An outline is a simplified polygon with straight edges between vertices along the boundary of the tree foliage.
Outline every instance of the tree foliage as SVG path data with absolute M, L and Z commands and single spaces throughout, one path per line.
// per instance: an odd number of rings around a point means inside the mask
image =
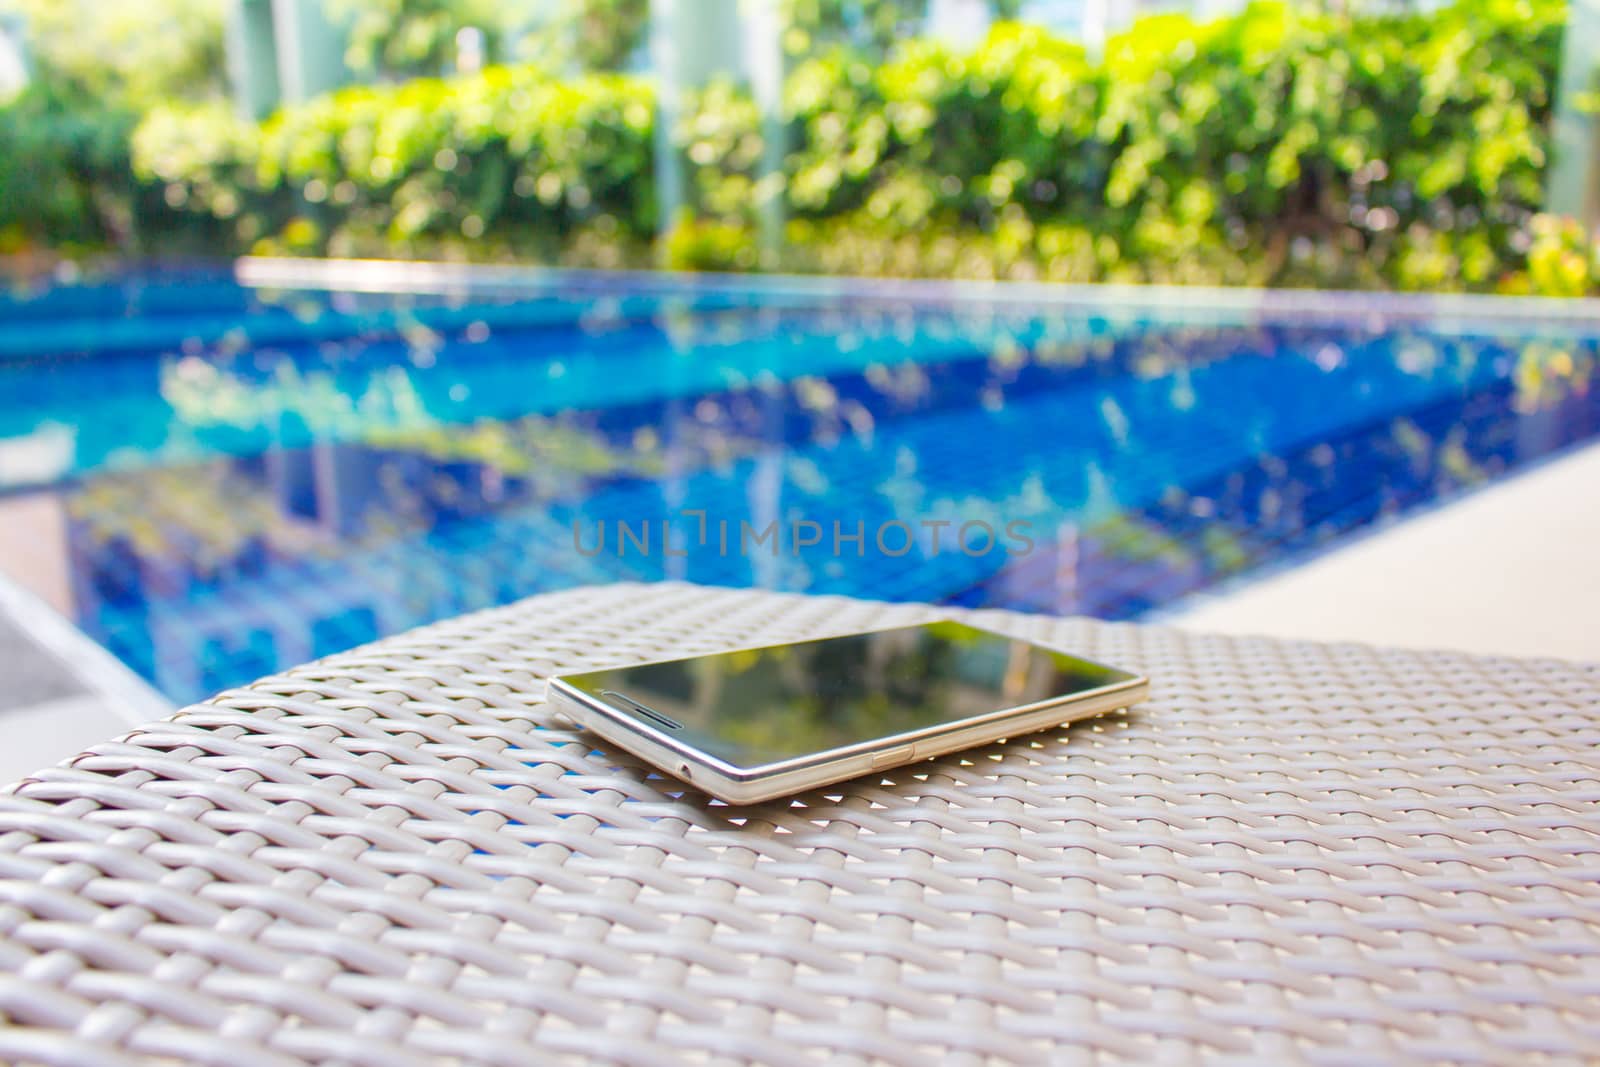
M 1142 19 L 1092 60 L 1078 45 L 1031 26 L 1004 22 L 970 48 L 912 38 L 878 59 L 883 42 L 851 30 L 793 60 L 786 85 L 782 197 L 789 226 L 781 257 L 760 254 L 754 210 L 763 145 L 761 115 L 747 92 L 725 83 L 700 92 L 675 132 L 692 167 L 692 205 L 661 248 L 679 266 L 1055 279 L 1570 292 L 1592 287 L 1600 276 L 1588 237 L 1539 216 L 1564 11 L 1561 0 L 1461 0 L 1429 13 L 1346 14 L 1265 1 L 1211 23 L 1171 14 Z M 653 89 L 642 75 L 571 73 L 564 59 L 559 66 L 495 67 L 476 76 L 354 88 L 286 109 L 263 124 L 242 122 L 217 105 L 152 108 L 133 136 L 131 178 L 108 141 L 73 133 L 52 146 L 30 139 L 21 116 L 0 112 L 0 182 L 14 234 L 47 217 L 46 232 L 143 241 L 141 247 L 541 259 L 593 263 L 646 262 L 657 235 L 652 169 Z M 118 198 L 137 225 L 70 225 L 65 219 Z M 896 21 L 921 18 L 921 0 L 882 0 Z M 833 0 L 789 0 L 818 26 Z M 611 11 L 643 0 L 572 0 Z
M 498 44 L 502 31 L 503 7 L 486 0 L 331 0 L 330 13 L 347 28 L 346 64 L 358 76 L 391 80 L 443 75 L 455 68 L 458 34 L 472 28 L 482 33 L 491 52 Z
M 569 11 L 566 19 L 557 20 L 573 27 L 574 57 L 581 69 L 597 71 L 618 71 L 624 69 L 645 45 L 649 27 L 650 0 L 566 0 Z
M 33 85 L 0 110 L 0 253 L 25 249 L 45 234 L 53 245 L 68 250 L 129 243 L 132 236 L 136 200 L 132 195 L 128 141 L 136 119 L 130 112 L 81 107 L 79 98 L 56 84 Z
M 92 101 L 109 108 L 144 108 L 162 101 L 216 98 L 224 92 L 223 27 L 226 0 L 139 0 L 135 2 L 108 2 L 104 0 L 0 0 L 0 12 L 19 16 L 25 27 L 37 81 L 85 106 Z

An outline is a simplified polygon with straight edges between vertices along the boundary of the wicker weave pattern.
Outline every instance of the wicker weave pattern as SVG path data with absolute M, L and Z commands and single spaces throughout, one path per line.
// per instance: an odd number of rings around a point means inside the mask
M 554 671 L 918 620 L 928 609 L 660 584 L 548 595 L 411 633 L 265 680 L 27 780 L 0 803 L 0 1060 L 103 1065 L 171 1058 L 247 1066 L 304 1062 L 537 1064 L 584 1057 L 626 1063 L 1318 1062 L 1600 1063 L 1600 667 L 1185 635 L 1176 631 L 986 612 L 975 621 L 1147 671 L 1155 696 L 1136 710 L 753 809 L 731 809 L 689 794 L 574 730 L 542 707 L 543 677 Z

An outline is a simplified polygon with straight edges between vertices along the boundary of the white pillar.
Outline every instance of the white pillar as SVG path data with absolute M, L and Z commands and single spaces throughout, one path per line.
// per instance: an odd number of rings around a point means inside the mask
M 277 53 L 271 0 L 234 0 L 229 9 L 225 27 L 226 60 L 231 92 L 235 107 L 242 116 L 252 119 L 263 118 L 275 109 L 280 99 Z
M 685 170 L 674 137 L 683 115 L 683 95 L 720 77 L 734 79 L 751 91 L 762 113 L 766 148 L 758 180 L 763 243 L 771 239 L 773 253 L 781 233 L 782 129 L 781 104 L 782 77 L 781 26 L 776 0 L 651 0 L 650 52 L 657 82 L 657 113 L 655 133 L 655 168 L 661 233 L 673 227 L 678 211 L 688 203 Z
M 763 153 L 757 178 L 756 201 L 760 230 L 760 259 L 764 269 L 778 268 L 783 241 L 785 191 L 784 162 L 787 151 L 783 105 L 784 64 L 782 42 L 782 19 L 778 0 L 741 0 L 744 28 L 746 79 L 762 119 Z
M 233 0 L 229 7 L 225 31 L 226 56 L 231 90 L 237 109 L 249 118 L 263 118 L 281 104 L 299 102 L 341 86 L 349 80 L 344 58 L 348 28 L 329 7 L 333 0 Z
M 278 60 L 278 82 L 283 103 L 299 102 L 329 91 L 345 83 L 348 75 L 344 62 L 346 35 L 344 28 L 335 22 L 328 9 L 328 0 L 272 0 L 272 22 Z
M 0 103 L 28 86 L 31 76 L 30 61 L 27 43 L 27 22 L 21 15 L 13 12 L 0 12 Z
M 1551 140 L 1552 159 L 1549 166 L 1546 190 L 1546 209 L 1553 213 L 1579 218 L 1592 232 L 1600 229 L 1600 117 L 1578 110 L 1579 98 L 1600 88 L 1600 0 L 1570 0 L 1552 121 Z

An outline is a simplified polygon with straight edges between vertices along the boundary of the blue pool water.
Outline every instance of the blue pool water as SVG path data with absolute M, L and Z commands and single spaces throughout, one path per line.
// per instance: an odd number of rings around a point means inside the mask
M 428 621 L 579 583 L 657 578 L 1131 618 L 1471 486 L 1600 433 L 1595 334 L 1551 320 L 1381 313 L 1351 301 L 1330 312 L 1097 303 L 1092 294 L 685 281 L 534 274 L 403 294 L 251 288 L 222 273 L 199 271 L 13 293 L 0 303 L 0 562 L 172 698 L 183 701 Z

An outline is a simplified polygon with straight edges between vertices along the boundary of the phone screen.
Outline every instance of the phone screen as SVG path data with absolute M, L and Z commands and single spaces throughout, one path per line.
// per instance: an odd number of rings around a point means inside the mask
M 917 626 L 565 676 L 566 683 L 634 715 L 735 767 L 754 768 L 815 753 L 1130 682 L 1135 675 L 952 621 Z

